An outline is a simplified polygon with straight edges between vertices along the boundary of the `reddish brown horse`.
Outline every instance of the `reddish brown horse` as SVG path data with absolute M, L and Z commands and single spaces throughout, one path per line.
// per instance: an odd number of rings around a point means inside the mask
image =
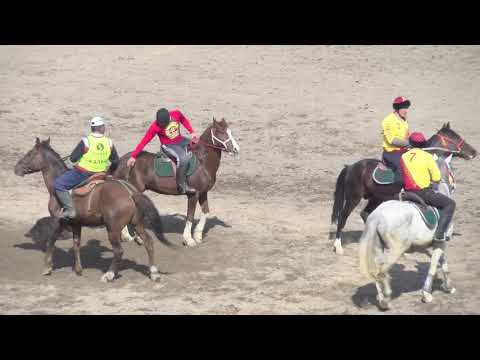
M 213 117 L 213 123 L 203 133 L 200 138 L 200 142 L 192 149 L 193 156 L 197 157 L 199 165 L 195 171 L 187 180 L 189 186 L 196 190 L 195 194 L 188 195 L 188 206 L 186 223 L 183 235 L 185 245 L 192 246 L 201 243 L 204 229 L 209 212 L 207 192 L 215 185 L 217 171 L 220 165 L 222 151 L 231 154 L 238 154 L 240 149 L 232 134 L 225 119 L 217 121 Z M 117 167 L 113 172 L 113 178 L 127 180 L 131 183 L 141 192 L 149 190 L 162 194 L 173 195 L 178 195 L 175 177 L 161 177 L 156 174 L 154 168 L 154 161 L 156 154 L 145 152 L 141 152 L 138 157 L 133 168 L 127 168 L 127 162 L 131 153 L 124 154 Z M 197 202 L 199 202 L 202 210 L 200 221 L 196 227 L 192 239 L 192 228 Z
M 347 219 L 353 210 L 360 202 L 362 198 L 367 199 L 368 203 L 361 213 L 361 217 L 365 221 L 369 214 L 384 201 L 398 199 L 398 194 L 401 189 L 401 185 L 380 185 L 373 181 L 372 174 L 374 170 L 381 161 L 377 159 L 365 159 L 344 167 L 337 178 L 334 196 L 334 202 L 332 212 L 331 221 L 337 225 L 336 237 L 334 245 L 334 249 L 337 254 L 343 254 L 343 249 L 341 243 L 341 234 Z M 427 150 L 432 153 L 445 154 L 446 152 L 467 160 L 473 159 L 477 153 L 475 149 L 466 142 L 463 138 L 450 128 L 450 124 L 448 123 L 443 125 L 441 129 L 427 141 Z
M 168 246 L 173 246 L 163 236 L 159 213 L 149 198 L 137 191 L 125 181 L 109 180 L 97 184 L 89 194 L 84 196 L 72 196 L 77 215 L 75 219 L 67 223 L 59 218 L 61 207 L 55 195 L 53 184 L 55 179 L 68 169 L 60 157 L 50 146 L 50 139 L 41 142 L 37 137 L 34 147 L 15 165 L 15 174 L 21 176 L 41 171 L 50 196 L 49 205 L 50 214 L 54 217 L 51 223 L 53 227 L 51 234 L 47 240 L 44 275 L 50 275 L 53 270 L 53 254 L 55 242 L 59 234 L 68 226 L 73 232 L 74 270 L 76 274 L 81 275 L 82 269 L 80 256 L 81 230 L 82 226 L 96 226 L 105 225 L 108 233 L 108 238 L 112 246 L 114 255 L 112 262 L 108 270 L 102 277 L 102 281 L 109 282 L 113 280 L 118 270 L 118 264 L 122 258 L 123 250 L 120 243 L 121 231 L 128 224 L 132 224 L 144 242 L 149 259 L 150 277 L 154 281 L 159 279 L 160 275 L 154 263 L 154 248 L 152 239 L 145 230 L 145 225 L 151 227 L 158 239 Z

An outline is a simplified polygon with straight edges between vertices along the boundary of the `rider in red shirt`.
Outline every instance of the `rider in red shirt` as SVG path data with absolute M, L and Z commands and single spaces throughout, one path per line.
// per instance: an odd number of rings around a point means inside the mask
M 132 153 L 130 158 L 127 162 L 127 166 L 133 166 L 138 155 L 149 142 L 157 135 L 160 141 L 162 150 L 170 157 L 176 160 L 177 168 L 176 174 L 178 190 L 180 194 L 191 193 L 196 192 L 186 184 L 186 173 L 189 157 L 187 153 L 187 146 L 190 140 L 180 135 L 180 124 L 182 124 L 192 136 L 192 141 L 196 144 L 199 140 L 199 136 L 193 129 L 188 119 L 178 110 L 169 111 L 164 108 L 157 111 L 156 119 L 151 125 L 140 142 Z

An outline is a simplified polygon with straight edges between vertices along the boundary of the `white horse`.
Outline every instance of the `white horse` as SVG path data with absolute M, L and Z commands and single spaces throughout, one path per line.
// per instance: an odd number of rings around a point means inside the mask
M 390 200 L 381 204 L 367 217 L 366 226 L 361 237 L 359 246 L 360 256 L 360 271 L 369 278 L 375 280 L 378 293 L 377 298 L 381 309 L 386 310 L 390 308 L 389 304 L 391 296 L 390 277 L 387 272 L 399 258 L 409 249 L 426 252 L 431 245 L 436 228 L 431 231 L 424 222 L 419 212 L 411 202 L 405 201 Z M 433 280 L 437 273 L 437 267 L 439 263 L 443 274 L 443 290 L 452 294 L 456 291 L 451 282 L 445 251 L 446 243 L 439 246 L 435 246 L 431 255 L 431 261 L 429 271 L 422 290 L 422 301 L 427 302 L 433 301 L 432 290 Z M 451 198 L 455 189 L 455 183 L 450 165 L 451 155 L 446 158 L 437 156 L 437 162 L 441 171 L 442 178 L 438 191 Z M 447 235 L 452 239 L 453 229 L 453 221 L 448 228 Z

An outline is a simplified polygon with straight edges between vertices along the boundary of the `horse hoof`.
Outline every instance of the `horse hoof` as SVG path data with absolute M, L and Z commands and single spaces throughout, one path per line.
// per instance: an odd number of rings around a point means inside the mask
M 192 239 L 184 239 L 183 244 L 185 246 L 189 247 L 193 247 L 197 245 L 197 243 Z
M 342 247 L 334 247 L 334 252 L 338 255 L 343 255 L 344 253 L 344 251 Z
M 105 273 L 101 278 L 101 281 L 105 283 L 112 282 L 114 278 L 114 276 L 113 272 L 109 272 Z
M 446 293 L 453 294 L 456 292 L 456 288 L 453 287 L 451 288 L 444 287 L 443 289 Z
M 422 291 L 422 301 L 425 303 L 431 303 L 433 301 L 433 297 L 431 293 L 424 291 Z
M 44 276 L 48 276 L 52 274 L 52 268 L 47 268 L 49 269 L 44 270 L 42 274 Z
M 388 301 L 384 299 L 383 299 L 379 301 L 379 308 L 384 311 L 390 310 L 390 306 L 389 301 Z
M 144 245 L 144 243 L 142 239 L 138 236 L 135 236 L 134 239 L 135 243 L 140 246 Z
M 201 244 L 202 242 L 202 234 L 194 234 L 193 239 L 197 242 L 195 243 Z
M 78 276 L 82 276 L 82 270 L 74 270 L 75 274 Z
M 150 279 L 154 282 L 157 282 L 161 279 L 161 275 L 157 273 L 151 273 L 150 275 Z

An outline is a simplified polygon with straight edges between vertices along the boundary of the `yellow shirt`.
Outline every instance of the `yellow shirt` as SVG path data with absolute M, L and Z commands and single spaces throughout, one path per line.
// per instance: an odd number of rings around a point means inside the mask
M 394 138 L 397 138 L 407 140 L 409 134 L 407 121 L 398 118 L 393 112 L 386 116 L 382 122 L 383 138 L 383 147 L 385 151 L 390 152 L 401 149 L 401 148 L 395 146 L 391 143 Z
M 109 159 L 111 151 L 110 139 L 105 136 L 97 137 L 90 134 L 87 139 L 88 139 L 88 151 L 83 155 L 78 164 L 81 168 L 91 172 L 103 172 L 107 170 L 110 164 Z
M 441 180 L 441 174 L 437 164 L 430 153 L 418 148 L 413 148 L 401 156 L 401 165 L 404 178 L 405 190 L 420 190 L 429 187 L 432 181 L 437 182 Z

